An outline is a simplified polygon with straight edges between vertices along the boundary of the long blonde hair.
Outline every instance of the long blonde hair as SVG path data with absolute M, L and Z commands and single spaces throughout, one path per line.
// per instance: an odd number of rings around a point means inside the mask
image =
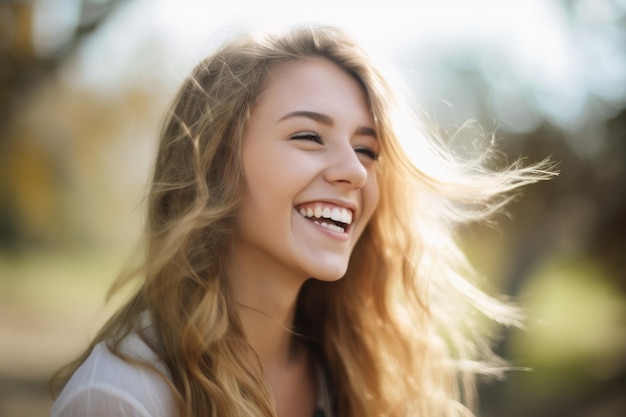
M 359 81 L 367 97 L 381 142 L 377 172 L 381 195 L 379 205 L 353 252 L 346 275 L 337 282 L 306 281 L 299 296 L 294 329 L 317 344 L 326 362 L 339 416 L 450 416 L 471 415 L 475 375 L 501 370 L 480 335 L 469 325 L 463 327 L 459 318 L 478 313 L 504 323 L 516 323 L 516 312 L 475 288 L 467 279 L 468 270 L 451 231 L 454 225 L 483 219 L 498 211 L 507 200 L 508 191 L 552 175 L 547 162 L 526 168 L 515 165 L 496 172 L 482 168 L 491 151 L 487 149 L 472 161 L 456 161 L 442 143 L 414 128 L 406 107 L 398 102 L 381 73 L 375 69 L 365 52 L 340 30 L 327 27 L 306 27 L 263 39 L 244 38 L 231 42 L 197 65 L 176 98 L 163 128 L 148 203 L 145 262 L 137 275 L 143 280 L 137 292 L 107 323 L 84 354 L 61 372 L 60 380 L 66 380 L 86 358 L 97 343 L 105 341 L 112 352 L 125 359 L 119 342 L 133 330 L 145 339 L 168 367 L 170 385 L 177 399 L 181 417 L 210 416 L 230 417 L 275 416 L 272 400 L 263 382 L 262 367 L 244 336 L 225 271 L 233 258 L 231 238 L 242 189 L 241 141 L 249 115 L 271 72 L 286 64 L 313 57 L 327 58 Z M 420 146 L 419 162 L 411 161 L 399 143 L 404 140 Z M 156 338 L 149 338 L 137 324 L 144 313 L 148 311 Z M 121 287 L 131 276 L 126 274 L 113 288 Z

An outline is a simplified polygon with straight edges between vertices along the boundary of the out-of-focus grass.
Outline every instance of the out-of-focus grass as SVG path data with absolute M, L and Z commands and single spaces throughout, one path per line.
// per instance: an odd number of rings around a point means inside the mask
M 33 252 L 17 256 L 6 254 L 0 255 L 0 300 L 17 302 L 39 309 L 46 310 L 50 308 L 72 308 L 66 301 L 73 300 L 79 303 L 97 299 L 102 300 L 103 293 L 112 280 L 121 260 L 118 254 L 110 252 L 87 252 L 74 251 L 70 252 Z
M 108 288 L 118 273 L 125 259 L 125 254 L 117 250 L 95 251 L 74 250 L 55 252 L 32 252 L 16 256 L 4 253 L 0 255 L 0 375 L 31 378 L 46 378 L 58 367 L 71 359 L 83 349 L 123 297 L 117 297 L 106 306 L 104 301 Z
M 522 373 L 515 378 L 520 383 L 512 385 L 518 397 L 521 391 L 534 398 L 548 397 L 557 393 L 574 392 L 588 389 L 590 385 L 597 384 L 609 379 L 626 366 L 626 297 L 612 285 L 606 270 L 587 256 L 569 259 L 552 259 L 536 270 L 528 282 L 525 292 L 527 301 L 528 323 L 527 329 L 513 333 L 510 345 L 510 356 L 532 368 L 532 372 Z

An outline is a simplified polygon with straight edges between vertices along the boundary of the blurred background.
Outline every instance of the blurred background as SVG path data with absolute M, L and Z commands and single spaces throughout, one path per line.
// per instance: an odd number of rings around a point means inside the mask
M 617 417 L 626 415 L 626 0 L 495 0 L 385 1 L 383 5 L 353 0 L 301 4 L 286 1 L 114 0 L 1 0 L 0 5 L 0 417 L 47 416 L 52 402 L 45 386 L 52 372 L 80 352 L 120 300 L 104 303 L 105 292 L 139 239 L 145 190 L 162 117 L 177 88 L 195 63 L 224 39 L 244 28 L 278 28 L 300 22 L 319 22 L 343 26 L 394 63 L 419 106 L 444 131 L 452 132 L 468 119 L 478 120 L 487 132 L 496 132 L 500 149 L 511 161 L 521 156 L 535 162 L 550 156 L 560 163 L 561 175 L 552 181 L 528 187 L 493 228 L 477 225 L 459 231 L 459 236 L 489 289 L 510 294 L 528 309 L 527 329 L 506 333 L 497 342 L 497 351 L 516 365 L 533 369 L 510 373 L 505 381 L 481 384 L 481 416 Z

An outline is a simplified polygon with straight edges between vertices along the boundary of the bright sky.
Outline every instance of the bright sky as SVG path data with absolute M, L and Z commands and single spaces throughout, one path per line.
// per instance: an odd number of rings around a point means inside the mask
M 609 33 L 612 25 L 626 12 L 626 0 L 580 0 L 575 3 L 575 13 L 585 18 L 573 24 L 557 0 L 319 0 L 312 2 L 276 0 L 130 0 L 93 36 L 78 55 L 67 80 L 112 93 L 141 80 L 157 80 L 174 88 L 186 77 L 192 67 L 216 45 L 241 30 L 275 30 L 301 23 L 320 23 L 340 26 L 356 35 L 365 46 L 404 64 L 414 65 L 419 58 L 434 59 L 433 51 L 460 50 L 464 47 L 478 55 L 483 71 L 493 83 L 491 105 L 499 118 L 512 129 L 529 130 L 540 121 L 539 113 L 563 128 L 577 129 L 589 116 L 589 92 L 611 103 L 622 103 L 626 94 L 626 59 L 615 41 L 619 35 Z M 42 51 L 53 46 L 56 37 L 67 35 L 66 25 L 78 16 L 79 11 L 76 0 L 40 0 L 38 40 Z M 449 80 L 422 67 L 399 68 L 412 76 L 409 82 L 419 93 L 438 95 Z M 458 96 L 468 96 L 467 92 L 459 91 Z
M 538 62 L 551 74 L 567 65 L 567 39 L 563 29 L 563 19 L 551 1 L 539 0 L 512 1 L 494 0 L 411 0 L 366 1 L 362 0 L 320 0 L 313 2 L 303 2 L 280 0 L 226 0 L 222 1 L 194 0 L 131 0 L 101 31 L 98 41 L 100 47 L 90 54 L 85 69 L 87 78 L 92 70 L 98 78 L 108 76 L 90 67 L 102 68 L 101 64 L 105 61 L 109 76 L 115 78 L 116 65 L 125 66 L 136 51 L 137 46 L 150 38 L 161 42 L 169 55 L 173 70 L 187 72 L 213 45 L 234 32 L 243 29 L 264 30 L 288 27 L 294 24 L 310 22 L 336 25 L 349 30 L 362 40 L 368 47 L 392 54 L 403 48 L 408 43 L 416 44 L 421 42 L 446 44 L 474 39 L 490 42 L 507 42 L 516 53 L 530 58 L 525 65 L 535 67 Z M 42 3 L 71 4 L 72 0 L 49 0 Z M 57 15 L 62 19 L 61 8 L 57 8 Z M 76 12 L 71 7 L 67 7 L 68 13 Z

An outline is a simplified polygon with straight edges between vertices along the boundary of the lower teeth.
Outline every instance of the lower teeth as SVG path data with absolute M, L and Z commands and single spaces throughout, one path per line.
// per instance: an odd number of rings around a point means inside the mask
M 336 231 L 337 232 L 342 233 L 346 230 L 345 229 L 334 224 L 330 224 L 326 222 L 323 222 L 321 223 L 317 221 L 313 221 L 314 223 L 319 225 L 330 230 Z

